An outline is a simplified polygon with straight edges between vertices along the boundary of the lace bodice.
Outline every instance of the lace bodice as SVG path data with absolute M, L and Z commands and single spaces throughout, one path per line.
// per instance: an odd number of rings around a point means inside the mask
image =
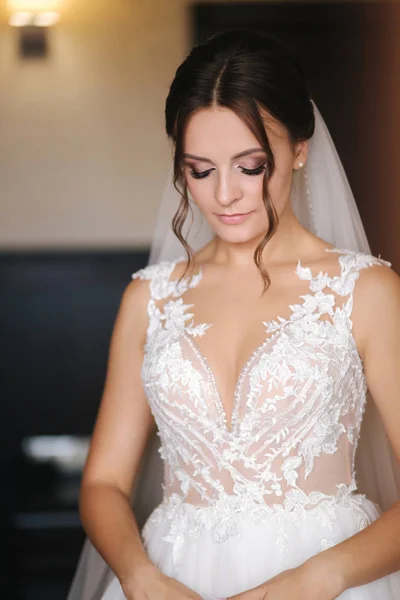
M 258 505 L 267 510 L 291 509 L 316 506 L 322 499 L 344 497 L 356 489 L 354 459 L 365 403 L 367 387 L 362 364 L 352 332 L 353 290 L 361 269 L 374 265 L 392 264 L 368 254 L 335 248 L 325 250 L 338 254 L 336 273 L 320 272 L 316 275 L 299 261 L 295 272 L 299 279 L 308 282 L 308 292 L 298 299 L 303 301 L 290 306 L 290 316 L 263 322 L 266 334 L 264 342 L 256 349 L 241 371 L 235 390 L 231 427 L 229 426 L 213 373 L 195 340 L 207 334 L 210 323 L 196 323 L 192 304 L 185 304 L 183 297 L 188 289 L 197 287 L 202 279 L 202 269 L 178 283 L 170 278 L 179 259 L 152 265 L 134 273 L 131 277 L 149 280 L 148 327 L 142 371 L 142 379 L 161 441 L 160 454 L 164 461 L 164 497 L 170 501 L 215 507 Z

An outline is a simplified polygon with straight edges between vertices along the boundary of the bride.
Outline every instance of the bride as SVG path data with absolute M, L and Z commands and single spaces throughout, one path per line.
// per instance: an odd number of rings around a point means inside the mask
M 174 145 L 174 183 L 167 184 L 149 265 L 136 273 L 124 292 L 112 337 L 106 383 L 81 487 L 81 518 L 89 538 L 69 596 L 70 600 L 176 600 L 228 598 L 238 600 L 393 600 L 400 598 L 400 517 L 398 466 L 393 456 L 400 456 L 400 401 L 398 389 L 400 354 L 400 281 L 388 262 L 371 254 L 349 185 L 322 117 L 310 97 L 297 61 L 281 46 L 259 32 L 230 31 L 216 35 L 194 49 L 177 70 L 166 103 L 166 130 Z M 164 464 L 163 497 L 140 530 L 130 505 L 146 443 L 156 427 L 161 441 L 160 453 Z M 103 558 L 111 576 L 102 580 Z M 368 392 L 371 396 L 359 439 Z

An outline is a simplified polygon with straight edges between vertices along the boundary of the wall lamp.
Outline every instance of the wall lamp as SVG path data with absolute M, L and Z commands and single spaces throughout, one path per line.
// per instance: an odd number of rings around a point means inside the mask
M 7 0 L 7 5 L 9 13 L 9 24 L 14 27 L 18 28 L 19 36 L 19 48 L 21 56 L 26 57 L 43 57 L 47 55 L 48 51 L 48 30 L 58 22 L 60 18 L 60 7 L 63 0 Z

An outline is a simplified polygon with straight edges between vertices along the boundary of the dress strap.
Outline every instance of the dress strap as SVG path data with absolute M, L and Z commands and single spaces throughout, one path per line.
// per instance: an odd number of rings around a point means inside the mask
M 171 261 L 164 261 L 151 265 L 149 265 L 135 272 L 131 275 L 132 279 L 150 280 L 150 300 L 160 300 L 168 298 L 170 296 L 176 296 L 183 292 L 177 293 L 177 287 L 173 281 L 170 281 L 170 277 L 174 269 L 176 264 L 182 260 L 181 258 Z
M 393 266 L 390 262 L 367 253 L 354 251 L 345 249 L 333 249 L 328 251 L 334 251 L 339 253 L 340 273 L 338 277 L 333 277 L 330 287 L 336 293 L 342 296 L 352 295 L 356 281 L 359 277 L 362 269 L 371 267 L 377 265 L 384 265 L 389 267 Z
M 336 305 L 341 307 L 348 327 L 351 332 L 353 328 L 353 322 L 352 318 L 354 303 L 354 291 L 357 279 L 359 278 L 361 270 L 374 266 L 386 266 L 391 267 L 391 263 L 383 259 L 364 252 L 359 252 L 347 249 L 332 249 L 328 251 L 339 252 L 339 257 L 340 271 L 339 275 L 331 278 L 328 284 L 331 289 L 338 297 L 342 297 L 344 301 L 338 303 L 339 298 L 336 299 Z
M 201 267 L 195 274 L 180 278 L 170 279 L 176 265 L 180 262 L 185 261 L 185 257 L 180 257 L 172 261 L 163 261 L 145 267 L 135 272 L 131 275 L 133 279 L 149 280 L 149 286 L 150 295 L 147 307 L 147 313 L 149 318 L 149 322 L 147 331 L 146 346 L 148 349 L 153 333 L 162 328 L 166 318 L 164 312 L 165 302 L 163 306 L 157 305 L 157 301 L 171 299 L 178 298 L 175 302 L 182 303 L 180 296 L 189 288 L 195 287 L 202 278 L 202 272 Z M 170 300 L 165 303 L 169 304 Z

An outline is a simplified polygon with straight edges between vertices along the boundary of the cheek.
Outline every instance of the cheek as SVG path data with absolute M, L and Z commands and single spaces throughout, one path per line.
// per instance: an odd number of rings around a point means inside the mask
M 241 175 L 242 182 L 242 186 L 241 186 L 245 196 L 251 197 L 262 204 L 263 189 L 263 185 L 265 177 L 264 172 L 262 175 L 252 176 Z
M 208 178 L 201 180 L 195 180 L 189 176 L 187 179 L 187 184 L 189 196 L 200 208 L 207 208 L 212 202 L 212 187 L 211 183 Z
M 268 190 L 273 203 L 278 211 L 279 213 L 289 198 L 292 178 L 292 163 L 281 166 L 277 165 L 275 170 L 268 182 Z

